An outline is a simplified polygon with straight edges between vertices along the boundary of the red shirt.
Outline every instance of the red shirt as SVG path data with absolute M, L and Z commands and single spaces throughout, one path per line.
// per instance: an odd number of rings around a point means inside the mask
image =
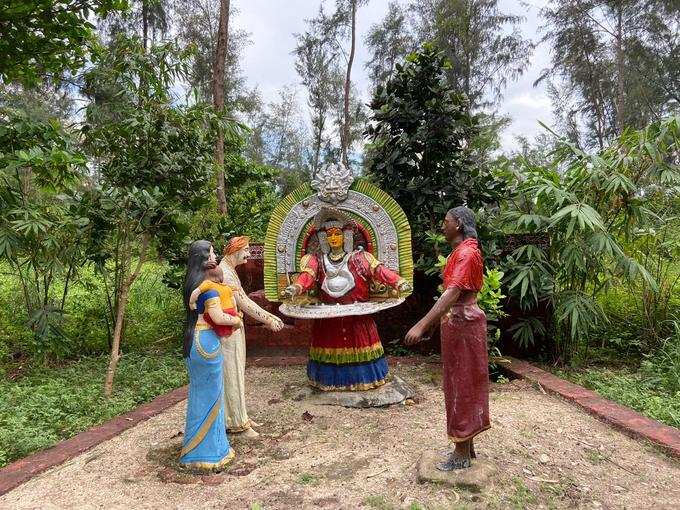
M 483 260 L 478 245 L 478 241 L 473 238 L 467 238 L 460 244 L 456 248 L 449 256 L 443 273 L 444 287 L 446 289 L 454 287 L 464 290 L 478 292 L 481 290 L 483 283 Z

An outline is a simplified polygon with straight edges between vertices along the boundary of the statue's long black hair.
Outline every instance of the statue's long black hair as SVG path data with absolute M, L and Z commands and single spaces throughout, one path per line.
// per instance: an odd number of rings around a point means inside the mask
M 474 213 L 468 208 L 464 206 L 459 206 L 449 210 L 447 214 L 459 220 L 462 232 L 464 238 L 471 238 L 478 239 L 478 235 L 476 229 L 476 223 Z
M 198 287 L 205 278 L 206 263 L 209 259 L 211 244 L 208 240 L 199 240 L 192 243 L 189 248 L 187 264 L 187 270 L 184 285 L 184 303 L 186 314 L 183 349 L 183 355 L 185 358 L 189 357 L 193 339 L 195 327 L 198 316 L 198 310 L 190 310 L 189 305 L 189 301 L 192 291 Z

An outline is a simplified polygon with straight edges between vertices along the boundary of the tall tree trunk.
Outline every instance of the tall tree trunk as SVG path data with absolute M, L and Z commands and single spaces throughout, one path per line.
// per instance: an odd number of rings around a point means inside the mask
M 318 122 L 315 128 L 314 151 L 314 158 L 312 172 L 312 176 L 316 175 L 320 165 L 321 150 L 323 131 L 325 124 L 325 111 L 319 110 L 318 113 Z
M 461 41 L 461 46 L 463 49 L 465 57 L 465 65 L 463 70 L 464 78 L 464 83 L 463 85 L 465 94 L 468 100 L 467 105 L 467 113 L 469 114 L 473 106 L 472 104 L 471 87 L 472 59 L 472 53 L 470 49 L 472 17 L 472 12 L 473 6 L 471 1 L 467 6 L 465 21 L 464 41 Z
M 145 53 L 148 46 L 148 6 L 147 4 L 148 0 L 142 0 L 142 20 L 143 42 L 143 46 Z
M 213 65 L 213 79 L 212 83 L 213 105 L 218 112 L 222 113 L 224 106 L 224 84 L 226 56 L 228 43 L 228 28 L 229 20 L 230 0 L 220 0 L 220 13 L 219 24 L 215 57 Z M 216 192 L 218 209 L 221 214 L 225 215 L 227 211 L 224 168 L 224 136 L 222 130 L 218 128 L 218 134 L 215 142 L 214 153 L 217 170 L 217 181 Z
M 622 134 L 624 127 L 625 92 L 624 83 L 624 60 L 623 37 L 623 7 L 619 4 L 617 15 L 616 48 L 617 85 L 616 105 L 617 115 L 617 128 L 618 134 Z
M 347 70 L 344 89 L 344 113 L 343 134 L 341 138 L 342 158 L 344 165 L 349 167 L 348 154 L 348 149 L 350 133 L 350 126 L 349 103 L 350 97 L 351 71 L 355 54 L 356 42 L 356 18 L 357 0 L 352 0 L 351 38 L 351 44 L 350 53 L 347 66 Z
M 128 301 L 130 288 L 139 275 L 146 256 L 149 243 L 149 237 L 146 233 L 143 237 L 142 244 L 140 249 L 138 262 L 134 272 L 127 278 L 123 282 L 120 291 L 119 298 L 117 302 L 114 332 L 111 348 L 110 359 L 106 374 L 104 386 L 104 395 L 108 398 L 112 395 L 113 383 L 118 362 L 120 358 L 120 348 L 126 307 Z

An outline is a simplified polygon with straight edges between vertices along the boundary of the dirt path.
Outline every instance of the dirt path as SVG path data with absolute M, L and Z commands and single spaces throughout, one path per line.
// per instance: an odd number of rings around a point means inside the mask
M 147 459 L 149 452 L 156 453 L 183 429 L 184 402 L 69 462 L 36 477 L 0 499 L 0 508 L 223 508 L 227 509 L 330 508 L 420 509 L 461 508 L 680 508 L 680 465 L 646 445 L 626 437 L 557 398 L 546 395 L 520 381 L 494 386 L 491 395 L 492 429 L 478 437 L 477 454 L 493 460 L 499 467 L 499 476 L 479 495 L 416 482 L 415 465 L 421 452 L 430 446 L 445 448 L 443 394 L 439 388 L 441 373 L 431 365 L 393 367 L 393 371 L 418 388 L 416 403 L 381 409 L 356 410 L 294 402 L 288 398 L 304 381 L 303 368 L 249 368 L 247 372 L 248 395 L 252 417 L 263 423 L 261 440 L 254 443 L 234 442 L 238 457 L 228 472 L 204 477 L 180 474 Z

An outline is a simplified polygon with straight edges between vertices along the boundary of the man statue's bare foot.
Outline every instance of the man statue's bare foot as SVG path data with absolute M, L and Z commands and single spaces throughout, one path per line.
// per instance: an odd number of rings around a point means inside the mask
M 441 471 L 450 471 L 469 468 L 471 467 L 471 459 L 467 457 L 458 456 L 455 452 L 451 452 L 448 456 L 447 460 L 436 465 L 436 468 Z
M 253 439 L 259 437 L 259 433 L 255 431 L 252 427 L 249 427 L 238 435 L 247 439 Z
M 259 427 L 263 425 L 260 423 L 255 422 L 254 420 L 250 419 L 249 422 L 251 428 L 254 427 Z

